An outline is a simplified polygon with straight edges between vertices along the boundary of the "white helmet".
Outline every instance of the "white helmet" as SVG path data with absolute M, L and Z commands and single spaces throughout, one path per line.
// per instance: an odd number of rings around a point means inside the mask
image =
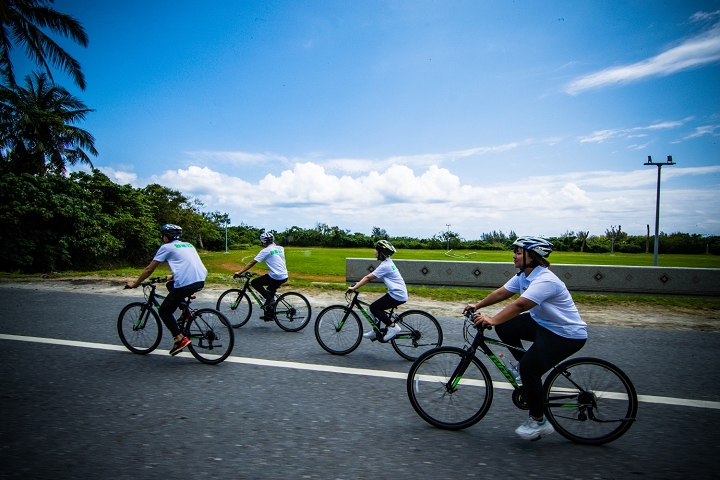
M 523 236 L 516 239 L 513 246 L 536 252 L 540 256 L 545 258 L 549 256 L 553 249 L 553 244 L 545 239 L 540 237 Z
M 259 237 L 260 241 L 264 244 L 269 244 L 274 242 L 274 236 L 272 233 L 268 232 L 263 232 Z

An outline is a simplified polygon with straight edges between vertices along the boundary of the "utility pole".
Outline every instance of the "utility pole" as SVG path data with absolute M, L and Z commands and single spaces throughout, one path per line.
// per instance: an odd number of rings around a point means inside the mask
M 648 161 L 643 165 L 653 165 L 657 166 L 657 182 L 656 205 L 655 231 L 654 246 L 654 253 L 653 266 L 658 266 L 659 235 L 659 221 L 660 199 L 661 170 L 661 167 L 665 165 L 676 165 L 671 156 L 669 155 L 666 163 L 653 163 L 651 156 L 648 156 Z
M 225 228 L 225 254 L 228 254 L 228 226 L 230 222 L 229 216 L 228 212 L 224 214 Z
M 447 228 L 448 228 L 447 232 L 447 249 L 449 252 L 450 248 L 450 231 L 449 226 L 450 228 L 451 224 L 446 224 Z

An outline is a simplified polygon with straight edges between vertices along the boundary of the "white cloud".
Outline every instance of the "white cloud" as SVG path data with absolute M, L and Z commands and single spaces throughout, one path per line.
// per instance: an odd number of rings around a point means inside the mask
M 255 183 L 198 166 L 170 171 L 150 178 L 146 183 L 156 182 L 200 199 L 209 211 L 228 212 L 233 221 L 282 230 L 296 224 L 304 228 L 324 223 L 367 233 L 375 225 L 386 228 L 391 235 L 430 236 L 440 231 L 448 223 L 465 238 L 478 238 L 481 233 L 492 230 L 531 232 L 555 235 L 571 229 L 603 230 L 611 224 L 621 223 L 628 232 L 639 231 L 654 220 L 656 169 L 641 169 L 628 172 L 594 171 L 520 178 L 511 183 L 478 186 L 465 183 L 448 169 L 435 166 L 414 170 L 405 165 L 394 164 L 382 171 L 375 171 L 362 175 L 332 175 L 321 165 L 304 161 L 276 175 L 269 174 Z M 663 229 L 697 232 L 700 227 L 718 233 L 711 220 L 720 217 L 720 188 L 675 190 L 668 183 L 671 179 L 689 175 L 700 176 L 720 173 L 720 165 L 706 167 L 686 168 L 675 167 L 663 171 Z M 703 212 L 697 213 L 697 205 L 705 205 Z
M 714 131 L 720 129 L 720 125 L 708 125 L 706 126 L 696 127 L 695 132 L 684 137 L 681 139 L 683 140 L 700 137 L 709 134 L 716 136 L 719 135 Z
M 565 92 L 571 95 L 575 95 L 587 90 L 623 83 L 635 81 L 654 76 L 666 76 L 684 70 L 695 68 L 720 61 L 720 24 L 714 24 L 711 29 L 655 56 L 637 63 L 618 67 L 613 67 L 581 77 L 565 86 Z
M 619 137 L 627 139 L 646 136 L 646 134 L 639 134 L 629 133 L 632 132 L 647 130 L 654 130 L 669 129 L 679 127 L 683 125 L 688 121 L 692 120 L 694 117 L 689 117 L 679 121 L 669 121 L 661 122 L 645 126 L 634 127 L 622 129 L 607 129 L 594 132 L 591 134 L 583 137 L 579 137 L 581 143 L 586 143 L 590 142 L 597 143 L 601 143 L 606 140 Z

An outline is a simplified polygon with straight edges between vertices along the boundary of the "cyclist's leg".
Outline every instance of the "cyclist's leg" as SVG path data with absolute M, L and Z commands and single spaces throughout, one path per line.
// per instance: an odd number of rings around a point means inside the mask
M 393 299 L 389 294 L 385 294 L 370 305 L 370 310 L 373 315 L 384 324 L 389 327 L 394 323 L 389 317 L 386 311 L 405 303 L 405 302 Z
M 266 301 L 272 301 L 276 292 L 278 287 L 287 281 L 287 278 L 282 280 L 275 280 L 268 274 L 266 274 L 252 279 L 251 284 L 254 289 L 261 294 Z
M 544 409 L 544 393 L 542 383 L 542 376 L 554 366 L 578 351 L 582 348 L 586 341 L 585 339 L 573 339 L 562 337 L 538 325 L 536 331 L 535 341 L 519 363 L 519 368 L 522 380 L 523 388 L 530 415 L 535 418 L 542 418 Z
M 506 344 L 516 347 L 523 347 L 521 340 L 531 341 L 535 341 L 537 324 L 532 318 L 530 314 L 526 312 L 519 315 L 501 324 L 494 327 L 499 339 Z M 510 352 L 516 360 L 520 361 L 523 357 L 523 352 L 510 349 Z
M 158 312 L 161 319 L 176 340 L 182 333 L 174 316 L 174 313 L 180 305 L 184 299 L 200 290 L 204 287 L 204 282 L 198 282 L 182 287 L 174 288 L 174 282 L 168 282 L 167 286 L 169 291 L 159 308 Z

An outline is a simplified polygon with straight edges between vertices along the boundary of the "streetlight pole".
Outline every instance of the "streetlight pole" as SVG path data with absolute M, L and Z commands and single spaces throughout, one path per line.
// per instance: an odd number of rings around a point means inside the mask
M 228 225 L 230 222 L 229 216 L 226 212 L 224 216 L 225 224 L 225 234 L 226 232 L 225 239 L 225 254 L 229 253 L 228 252 Z
M 449 252 L 450 248 L 450 237 L 449 232 L 450 234 L 449 226 L 450 228 L 451 224 L 446 224 L 447 228 L 448 226 L 447 244 L 447 249 Z
M 648 161 L 643 165 L 653 165 L 657 166 L 657 182 L 656 205 L 655 230 L 654 247 L 654 253 L 653 266 L 658 266 L 659 235 L 659 222 L 660 200 L 661 169 L 662 166 L 667 165 L 675 165 L 672 159 L 672 155 L 667 157 L 667 162 L 663 163 L 653 163 L 651 156 L 648 156 Z

